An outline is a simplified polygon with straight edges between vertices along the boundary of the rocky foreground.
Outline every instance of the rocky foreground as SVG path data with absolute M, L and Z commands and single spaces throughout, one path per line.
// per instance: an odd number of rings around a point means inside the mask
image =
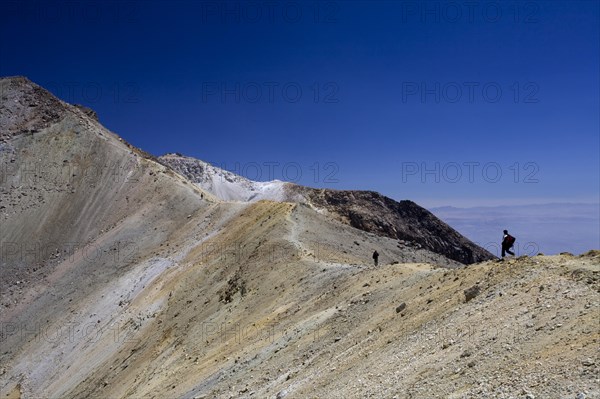
M 115 313 L 92 313 L 88 324 L 99 322 L 104 328 L 89 328 L 89 336 L 49 336 L 32 342 L 1 370 L 2 397 L 186 397 L 190 398 L 237 397 L 320 398 L 324 397 L 455 398 L 600 398 L 598 353 L 600 336 L 598 328 L 600 277 L 600 251 L 593 251 L 581 256 L 563 255 L 513 259 L 503 262 L 488 262 L 458 269 L 445 269 L 422 263 L 387 264 L 379 268 L 330 262 L 298 262 L 285 266 L 238 271 L 224 284 L 216 283 L 222 272 L 215 264 L 204 269 L 192 265 L 167 272 L 173 278 L 160 277 L 147 288 L 151 295 L 119 299 Z M 82 315 L 100 310 L 91 302 L 75 305 L 68 312 Z M 152 304 L 162 298 L 164 307 L 152 310 Z

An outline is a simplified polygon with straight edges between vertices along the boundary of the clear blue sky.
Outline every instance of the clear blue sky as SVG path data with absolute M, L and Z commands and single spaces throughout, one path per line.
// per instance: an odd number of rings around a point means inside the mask
M 398 1 L 270 2 L 164 1 L 85 2 L 5 1 L 0 3 L 0 75 L 24 75 L 68 101 L 88 105 L 98 112 L 101 122 L 133 144 L 152 153 L 181 152 L 263 181 L 272 177 L 320 187 L 376 190 L 397 199 L 412 199 L 426 206 L 454 205 L 459 206 L 551 202 L 595 202 L 599 201 L 600 19 L 599 1 L 482 2 Z

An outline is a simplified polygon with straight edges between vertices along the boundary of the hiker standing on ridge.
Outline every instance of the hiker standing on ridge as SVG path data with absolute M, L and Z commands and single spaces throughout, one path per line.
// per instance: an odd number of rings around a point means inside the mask
M 379 253 L 376 251 L 375 250 L 372 256 L 374 261 L 374 266 L 378 266 L 378 261 Z
M 503 240 L 501 245 L 502 247 L 501 255 L 503 259 L 505 255 L 505 253 L 507 253 L 514 256 L 516 254 L 510 250 L 513 246 L 516 239 L 508 233 L 508 230 L 504 230 L 503 233 Z

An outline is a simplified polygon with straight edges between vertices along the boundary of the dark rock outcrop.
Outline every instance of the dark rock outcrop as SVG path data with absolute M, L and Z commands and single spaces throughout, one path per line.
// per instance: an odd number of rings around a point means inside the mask
M 469 264 L 496 258 L 492 254 L 472 242 L 428 211 L 410 200 L 396 201 L 373 191 L 360 191 L 317 189 L 291 185 L 289 189 L 302 194 L 313 207 L 324 209 L 338 216 L 341 220 L 356 228 L 376 234 L 404 241 L 403 245 L 411 245 L 424 248 L 465 264 Z
M 89 117 L 96 121 L 100 120 L 99 119 L 97 113 L 92 109 L 83 105 L 79 104 L 74 104 L 74 106 L 81 110 L 81 111 Z
M 468 302 L 475 298 L 480 292 L 480 287 L 477 285 L 475 285 L 471 287 L 465 290 L 464 289 L 465 301 Z
M 46 90 L 24 77 L 0 78 L 0 141 L 5 141 L 17 135 L 37 132 L 61 120 L 67 111 L 67 105 L 59 100 Z

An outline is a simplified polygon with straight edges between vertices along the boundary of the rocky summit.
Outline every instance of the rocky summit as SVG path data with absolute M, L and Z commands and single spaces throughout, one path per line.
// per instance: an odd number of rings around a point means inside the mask
M 599 362 L 600 252 L 509 258 L 502 263 L 410 200 L 396 201 L 374 192 L 316 189 L 279 181 L 254 182 L 196 159 L 170 154 L 157 158 L 131 145 L 101 125 L 95 111 L 63 102 L 25 78 L 0 78 L 0 398 L 488 398 L 600 398 Z M 371 257 L 375 249 L 380 254 L 378 267 Z

